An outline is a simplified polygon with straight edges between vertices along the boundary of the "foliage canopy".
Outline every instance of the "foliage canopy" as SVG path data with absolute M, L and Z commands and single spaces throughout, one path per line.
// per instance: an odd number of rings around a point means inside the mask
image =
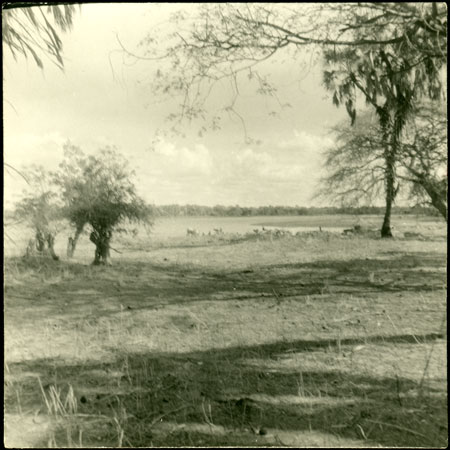
M 85 155 L 79 148 L 68 143 L 64 149 L 65 160 L 61 163 L 56 179 L 61 188 L 65 214 L 74 225 L 80 222 L 88 223 L 95 227 L 113 228 L 125 220 L 132 222 L 150 222 L 149 209 L 145 202 L 138 195 L 134 184 L 130 178 L 135 174 L 128 166 L 127 160 L 113 147 L 108 147 L 102 150 L 96 155 Z
M 267 76 L 262 75 L 257 69 L 265 61 L 282 55 L 299 60 L 306 48 L 329 65 L 344 62 L 344 69 L 330 67 L 325 76 L 325 84 L 334 91 L 334 103 L 344 103 L 353 121 L 356 113 L 355 90 L 360 83 L 365 90 L 366 101 L 372 102 L 381 97 L 402 101 L 410 95 L 409 90 L 412 85 L 417 95 L 420 89 L 435 98 L 441 90 L 440 68 L 446 63 L 447 49 L 447 12 L 445 3 L 377 3 L 361 2 L 332 4 L 325 3 L 309 4 L 202 4 L 197 13 L 178 12 L 172 17 L 177 30 L 167 36 L 158 35 L 159 31 L 151 31 L 140 44 L 145 50 L 140 59 L 145 60 L 166 60 L 168 65 L 159 64 L 153 82 L 153 88 L 158 94 L 180 96 L 180 113 L 170 115 L 173 120 L 205 118 L 205 103 L 215 85 L 224 79 L 231 79 L 235 94 L 223 109 L 224 113 L 234 109 L 235 96 L 239 95 L 240 74 L 259 84 L 258 93 L 276 97 L 276 88 Z M 163 38 L 170 43 L 168 50 L 161 55 L 161 42 Z M 213 128 L 217 123 L 219 113 L 210 115 Z
M 335 127 L 336 145 L 330 148 L 326 153 L 325 167 L 327 174 L 322 180 L 318 196 L 330 198 L 343 204 L 352 205 L 364 203 L 369 204 L 379 197 L 384 191 L 386 164 L 384 143 L 380 126 L 373 114 L 367 113 L 358 118 L 353 126 L 344 123 Z M 443 217 L 447 220 L 447 174 L 446 170 L 448 162 L 447 147 L 447 116 L 445 110 L 435 103 L 427 103 L 418 108 L 413 118 L 409 120 L 398 144 L 398 153 L 395 163 L 395 170 L 398 182 L 396 189 L 403 193 L 403 198 L 410 197 L 416 204 L 431 205 L 436 208 Z
M 76 228 L 78 236 L 86 224 L 92 226 L 91 240 L 97 246 L 96 263 L 102 258 L 107 262 L 109 254 L 109 243 L 113 233 L 125 231 L 121 224 L 138 222 L 151 225 L 152 210 L 138 194 L 132 179 L 134 173 L 128 166 L 127 160 L 113 147 L 107 147 L 95 155 L 86 155 L 77 147 L 68 142 L 64 147 L 64 160 L 60 165 L 60 169 L 55 175 L 55 181 L 60 186 L 63 203 L 63 214 Z
M 51 62 L 61 69 L 65 68 L 62 55 L 63 45 L 60 37 L 58 31 L 64 32 L 70 30 L 73 24 L 73 18 L 75 11 L 75 5 L 66 4 L 64 5 L 48 5 L 45 9 L 43 6 L 27 7 L 15 7 L 12 5 L 3 9 L 2 14 L 2 41 L 10 51 L 15 60 L 20 54 L 27 59 L 30 55 L 41 70 L 44 66 L 42 59 L 42 54 L 49 58 Z

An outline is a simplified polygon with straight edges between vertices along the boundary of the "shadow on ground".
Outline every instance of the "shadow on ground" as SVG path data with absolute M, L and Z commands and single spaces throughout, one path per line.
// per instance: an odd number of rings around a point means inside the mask
M 48 416 L 45 400 L 56 405 L 61 400 L 56 428 L 51 443 L 63 446 L 82 441 L 83 446 L 220 446 L 289 445 L 294 447 L 375 445 L 411 447 L 441 447 L 447 444 L 447 396 L 440 379 L 436 386 L 398 373 L 383 372 L 383 360 L 369 355 L 371 363 L 382 367 L 376 372 L 352 366 L 353 351 L 364 339 L 342 339 L 338 345 L 335 339 L 287 340 L 268 344 L 235 346 L 183 353 L 141 351 L 111 348 L 113 358 L 105 362 L 84 360 L 76 364 L 60 359 L 38 359 L 28 356 L 28 361 L 8 363 L 5 390 L 5 415 L 18 417 L 17 434 L 26 434 L 25 420 L 38 421 Z M 238 270 L 214 269 L 166 261 L 159 263 L 126 261 L 104 268 L 64 262 L 5 260 L 5 306 L 7 317 L 6 325 L 20 335 L 24 323 L 40 327 L 47 318 L 64 317 L 68 328 L 73 327 L 73 318 L 86 316 L 88 308 L 100 317 L 126 309 L 137 310 L 136 321 L 142 310 L 212 300 L 221 302 L 269 297 L 274 304 L 284 298 L 305 299 L 316 294 L 314 309 L 333 318 L 337 295 L 369 297 L 391 292 L 383 301 L 389 302 L 394 294 L 404 292 L 410 296 L 397 301 L 398 312 L 405 316 L 410 310 L 411 294 L 444 293 L 446 284 L 446 255 L 418 253 L 386 253 L 377 258 L 266 265 Z M 425 322 L 426 313 L 433 327 L 440 311 L 432 316 L 428 309 L 442 304 L 422 302 L 424 307 L 409 319 L 416 334 L 391 333 L 372 332 L 367 342 L 390 347 L 408 345 L 408 352 L 425 343 L 431 345 L 442 337 L 442 333 L 427 333 L 416 330 L 434 330 L 428 323 L 419 327 L 413 320 Z M 32 446 L 49 446 L 48 436 L 34 434 Z M 295 309 L 299 319 L 307 318 L 312 307 Z M 71 406 L 77 406 L 76 414 L 60 414 Z M 346 310 L 340 314 L 356 320 L 359 316 Z M 328 306 L 319 300 L 324 293 L 330 297 Z M 268 307 L 259 316 L 271 321 Z M 367 321 L 378 316 L 363 311 Z M 71 396 L 69 387 L 73 388 L 75 403 L 70 402 Z M 313 356 L 318 358 L 317 363 L 306 364 Z M 376 305 L 382 314 L 385 303 Z M 189 337 L 180 331 L 180 340 Z M 355 328 L 365 338 L 369 335 Z M 255 308 L 263 309 L 258 301 Z
M 295 354 L 300 360 L 316 349 L 329 350 L 329 340 L 299 341 L 251 346 L 243 346 L 182 354 L 170 353 L 116 353 L 114 362 L 104 363 L 86 361 L 79 364 L 69 364 L 59 359 L 40 359 L 9 365 L 5 394 L 7 415 L 20 412 L 15 387 L 20 386 L 20 411 L 39 417 L 46 412 L 38 376 L 49 399 L 52 386 L 58 387 L 62 404 L 71 385 L 76 399 L 77 415 L 60 419 L 53 438 L 60 445 L 66 445 L 70 432 L 75 442 L 81 434 L 83 446 L 116 446 L 120 442 L 127 446 L 200 446 L 249 445 L 336 446 L 339 442 L 345 445 L 375 445 L 409 447 L 441 447 L 447 445 L 447 401 L 445 392 L 440 388 L 419 389 L 419 382 L 399 376 L 375 376 L 356 371 L 338 369 L 304 370 L 298 365 L 287 367 L 278 363 Z M 387 343 L 412 342 L 409 335 L 373 338 Z M 430 342 L 443 336 L 436 334 L 416 337 L 414 344 L 425 341 Z M 344 349 L 358 340 L 347 340 L 340 343 Z M 48 446 L 47 438 L 33 444 L 40 446 Z
M 111 267 L 94 267 L 71 263 L 47 261 L 44 265 L 41 260 L 34 263 L 18 258 L 7 259 L 5 270 L 7 282 L 5 288 L 8 300 L 14 305 L 21 301 L 39 300 L 39 306 L 57 310 L 61 309 L 58 298 L 64 298 L 67 309 L 73 305 L 77 310 L 83 304 L 92 305 L 99 295 L 134 309 L 151 309 L 166 305 L 221 298 L 225 300 L 243 300 L 258 297 L 298 297 L 321 294 L 375 295 L 379 293 L 420 292 L 442 291 L 446 289 L 446 255 L 433 253 L 401 253 L 391 252 L 376 259 L 329 260 L 306 263 L 280 264 L 261 266 L 237 271 L 199 267 L 192 264 L 157 263 L 133 261 L 119 262 Z M 25 282 L 22 276 L 28 274 Z M 15 277 L 22 280 L 14 282 Z

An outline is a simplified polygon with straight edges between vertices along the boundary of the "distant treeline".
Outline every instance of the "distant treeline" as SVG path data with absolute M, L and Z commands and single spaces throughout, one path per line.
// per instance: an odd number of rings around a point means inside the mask
M 255 216 L 304 216 L 348 214 L 349 215 L 380 215 L 384 214 L 385 207 L 366 206 L 360 207 L 309 207 L 269 206 L 251 207 L 229 206 L 217 205 L 212 207 L 197 205 L 183 205 L 174 204 L 170 205 L 152 205 L 154 217 L 198 216 L 232 217 Z M 418 206 L 412 207 L 393 207 L 393 214 L 402 214 L 439 216 L 438 211 L 433 208 Z M 14 215 L 13 211 L 7 210 L 4 213 L 4 218 L 8 222 L 13 220 Z
M 173 204 L 167 205 L 153 206 L 155 216 L 222 216 L 238 217 L 245 216 L 285 216 L 324 215 L 347 214 L 353 215 L 378 214 L 384 214 L 385 207 L 366 206 L 358 207 L 332 207 L 268 206 L 253 207 L 229 206 L 217 205 L 212 207 L 197 205 L 183 205 Z M 414 207 L 393 207 L 393 214 L 437 215 L 434 208 L 416 206 Z

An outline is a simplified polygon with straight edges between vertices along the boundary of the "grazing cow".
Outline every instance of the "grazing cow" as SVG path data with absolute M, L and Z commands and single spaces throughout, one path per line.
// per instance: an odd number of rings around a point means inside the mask
M 284 234 L 283 230 L 277 229 L 274 230 L 274 235 L 277 237 L 279 237 L 283 235 Z
M 198 235 L 198 231 L 195 229 L 191 228 L 187 228 L 187 235 L 190 236 L 196 236 Z
M 415 232 L 411 232 L 407 231 L 405 232 L 404 233 L 404 237 L 409 238 L 416 238 L 421 237 L 420 233 Z
M 345 235 L 351 233 L 349 234 L 361 233 L 363 232 L 363 228 L 360 224 L 356 224 L 350 229 L 345 229 L 343 230 L 343 234 Z

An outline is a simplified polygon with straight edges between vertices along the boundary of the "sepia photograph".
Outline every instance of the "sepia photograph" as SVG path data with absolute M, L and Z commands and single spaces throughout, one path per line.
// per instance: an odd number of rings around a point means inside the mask
M 223 447 L 362 448 L 448 448 L 447 317 L 448 150 L 447 85 L 447 4 L 443 2 L 186 3 L 164 2 L 2 2 L 3 84 L 4 448 L 219 448 Z

